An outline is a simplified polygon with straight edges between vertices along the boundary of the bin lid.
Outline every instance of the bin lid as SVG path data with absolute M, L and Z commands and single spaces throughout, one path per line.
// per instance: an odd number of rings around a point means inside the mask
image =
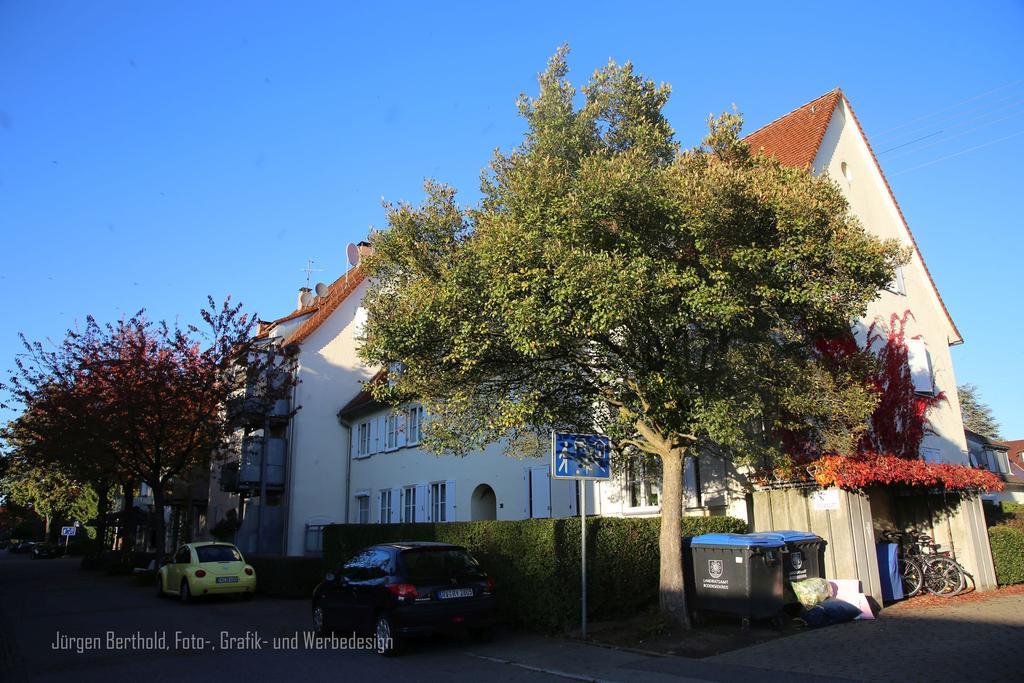
M 758 532 L 750 535 L 776 538 L 785 543 L 800 542 L 819 542 L 823 540 L 820 536 L 809 532 L 790 530 L 772 530 L 774 531 Z
M 780 538 L 763 535 L 751 534 L 714 533 L 697 536 L 691 539 L 691 547 L 721 547 L 752 548 L 763 548 L 778 549 L 785 545 L 785 541 Z

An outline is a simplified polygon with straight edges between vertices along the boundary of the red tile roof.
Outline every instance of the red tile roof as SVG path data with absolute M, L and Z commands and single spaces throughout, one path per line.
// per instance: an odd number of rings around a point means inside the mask
M 365 272 L 358 266 L 354 266 L 331 285 L 330 290 L 326 297 L 318 303 L 318 308 L 313 315 L 301 323 L 297 329 L 288 339 L 287 343 L 300 343 L 310 336 L 347 298 L 365 279 Z
M 784 165 L 800 168 L 810 166 L 814 160 L 820 147 L 836 106 L 842 97 L 841 89 L 837 88 L 777 119 L 746 136 L 745 140 L 750 146 L 752 152 L 762 151 L 767 155 L 775 158 Z
M 798 108 L 751 133 L 744 138 L 753 151 L 760 151 L 786 165 L 803 168 L 811 165 L 818 152 L 835 108 L 843 101 L 867 148 L 871 157 L 911 241 L 914 250 L 920 260 L 941 308 L 951 327 L 954 334 L 951 344 L 963 343 L 963 338 L 952 318 L 937 288 L 899 204 L 848 99 L 841 89 L 837 88 Z
M 998 442 L 994 442 L 1009 448 L 1009 455 L 1010 459 L 1015 461 L 1020 466 L 1024 467 L 1024 439 L 1017 440 L 1011 440 Z

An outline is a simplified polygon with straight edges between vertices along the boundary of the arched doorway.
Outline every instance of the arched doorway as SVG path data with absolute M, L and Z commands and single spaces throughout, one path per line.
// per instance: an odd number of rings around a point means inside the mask
M 475 521 L 486 520 L 496 520 L 496 511 L 497 509 L 496 496 L 492 488 L 486 484 L 481 484 L 474 489 L 471 499 L 471 520 Z

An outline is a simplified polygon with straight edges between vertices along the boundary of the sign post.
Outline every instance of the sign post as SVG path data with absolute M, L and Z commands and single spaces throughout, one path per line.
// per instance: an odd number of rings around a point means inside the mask
M 585 640 L 587 629 L 586 531 L 586 481 L 610 479 L 610 463 L 611 443 L 608 437 L 590 434 L 575 434 L 552 432 L 552 479 L 573 479 L 577 481 L 580 504 L 581 524 L 581 635 Z
M 69 546 L 70 537 L 76 535 L 77 527 L 75 526 L 66 526 L 61 528 L 61 534 L 65 539 L 65 552 L 67 552 L 68 544 Z

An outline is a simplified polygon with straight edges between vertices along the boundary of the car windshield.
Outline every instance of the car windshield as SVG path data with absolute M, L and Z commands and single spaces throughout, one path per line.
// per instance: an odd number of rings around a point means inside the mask
M 214 562 L 222 562 L 241 561 L 241 556 L 237 550 L 232 546 L 224 545 L 212 545 L 210 546 L 201 546 L 196 548 L 199 563 Z
M 446 577 L 461 574 L 482 572 L 478 563 L 466 550 L 447 548 L 439 549 L 422 549 L 408 550 L 402 553 L 402 558 L 406 577 L 410 579 Z

